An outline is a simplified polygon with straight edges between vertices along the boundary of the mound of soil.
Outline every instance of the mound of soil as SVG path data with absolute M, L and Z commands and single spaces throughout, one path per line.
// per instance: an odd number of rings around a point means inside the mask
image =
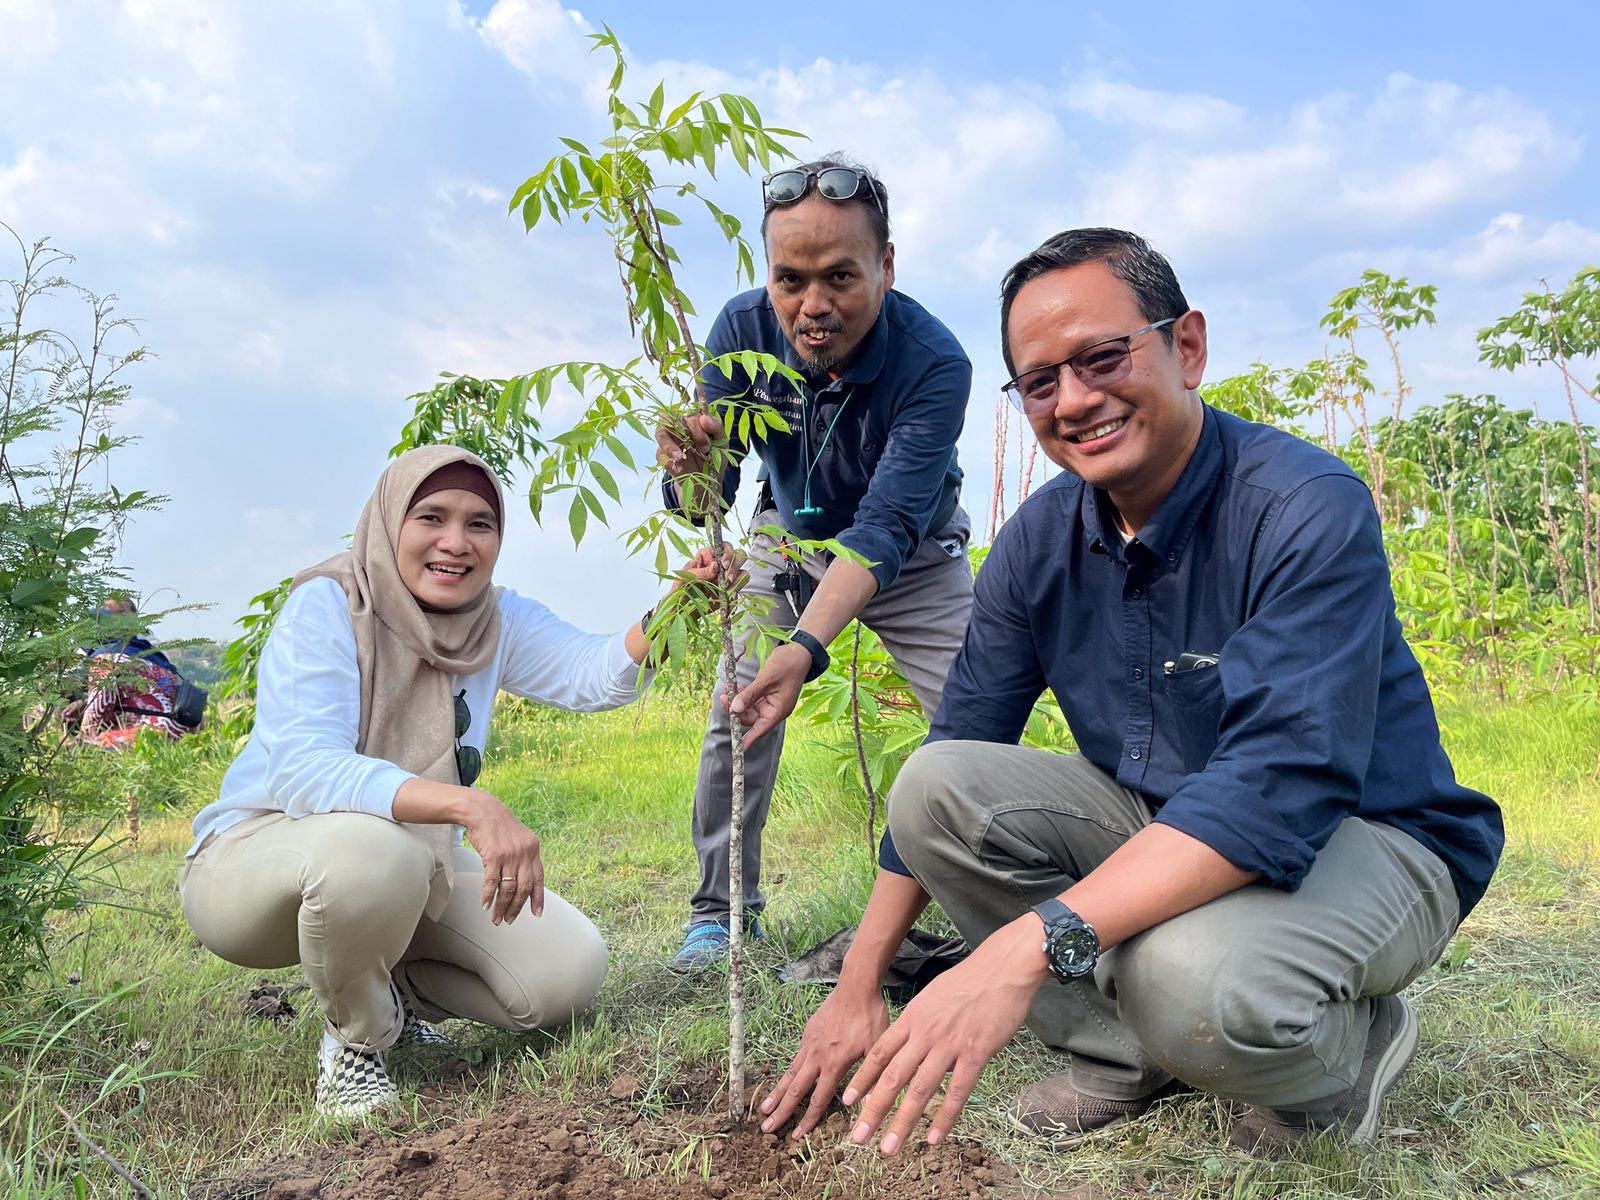
M 722 1113 L 669 1112 L 661 1121 L 642 1119 L 634 1109 L 631 1081 L 624 1076 L 604 1094 L 579 1097 L 572 1105 L 537 1097 L 521 1098 L 514 1107 L 441 1130 L 387 1137 L 368 1130 L 352 1145 L 331 1148 L 308 1160 L 277 1163 L 206 1189 L 211 1200 L 662 1200 L 768 1197 L 825 1200 L 874 1197 L 954 1199 L 1021 1195 L 1015 1175 L 973 1143 L 954 1138 L 935 1148 L 918 1139 L 892 1159 L 848 1141 L 850 1115 L 837 1109 L 802 1143 L 761 1132 L 755 1120 L 733 1127 Z

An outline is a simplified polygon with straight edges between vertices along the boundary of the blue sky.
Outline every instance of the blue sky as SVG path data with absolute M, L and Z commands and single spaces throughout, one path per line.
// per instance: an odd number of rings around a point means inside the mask
M 1052 232 L 1074 224 L 1113 223 L 1143 231 L 1170 255 L 1192 301 L 1211 317 L 1213 379 L 1264 361 L 1296 366 L 1322 351 L 1316 321 L 1327 299 L 1370 266 L 1440 286 L 1439 324 L 1403 347 L 1419 401 L 1488 390 L 1559 416 L 1555 380 L 1480 370 L 1471 334 L 1539 284 L 1600 261 L 1600 181 L 1592 138 L 1600 97 L 1591 61 L 1600 21 L 1589 3 L 1513 8 L 1473 4 L 1143 5 L 876 3 L 850 9 L 714 3 L 675 7 L 635 0 L 569 9 L 540 0 L 244 5 L 148 0 L 96 4 L 0 0 L 0 221 L 77 254 L 77 281 L 118 295 L 157 358 L 139 369 L 123 428 L 144 438 L 114 466 L 120 485 L 160 487 L 172 501 L 131 531 L 123 550 L 136 584 L 155 604 L 211 603 L 209 612 L 170 617 L 161 632 L 222 637 L 253 592 L 338 548 L 409 410 L 404 398 L 447 370 L 502 376 L 563 358 L 625 356 L 626 330 L 606 247 L 583 228 L 526 235 L 505 213 L 506 196 L 554 151 L 557 135 L 599 131 L 598 71 L 582 35 L 606 21 L 625 39 L 640 96 L 665 77 L 669 92 L 722 88 L 752 96 L 770 120 L 810 132 L 814 149 L 843 148 L 880 168 L 892 192 L 899 283 L 957 332 L 976 364 L 974 397 L 961 447 L 972 511 L 988 509 L 998 364 L 994 292 L 1004 266 Z M 652 602 L 654 582 L 599 529 L 574 554 L 561 522 L 543 532 L 523 516 L 512 522 L 497 578 L 593 628 L 620 627 Z M 690 228 L 681 242 L 689 286 L 707 320 L 731 289 L 731 263 L 712 235 Z M 726 173 L 712 188 L 725 207 L 754 220 L 755 184 Z

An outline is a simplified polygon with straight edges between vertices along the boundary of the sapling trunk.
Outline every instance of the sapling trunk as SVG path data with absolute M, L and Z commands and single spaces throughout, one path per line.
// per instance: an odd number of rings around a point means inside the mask
M 742 983 L 744 916 L 742 859 L 745 780 L 742 721 L 730 710 L 731 768 L 729 851 L 729 1117 L 736 1122 L 744 1119 L 745 1013 Z M 630 208 L 629 214 L 650 249 L 679 333 L 694 384 L 694 403 L 700 416 L 711 416 L 702 370 L 704 366 L 680 299 L 670 261 L 659 248 L 665 240 L 649 195 L 639 197 L 643 214 Z M 715 561 L 721 567 L 717 576 L 717 607 L 722 654 L 722 671 L 727 702 L 731 705 L 738 693 L 734 619 L 736 597 L 731 581 L 720 507 L 720 487 L 713 489 L 706 505 L 706 530 Z M 720 478 L 722 465 L 714 450 L 709 472 L 714 480 Z

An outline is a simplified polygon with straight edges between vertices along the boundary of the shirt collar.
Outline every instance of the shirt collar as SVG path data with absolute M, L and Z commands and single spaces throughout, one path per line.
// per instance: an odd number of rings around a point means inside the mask
M 1159 559 L 1174 564 L 1183 551 L 1220 478 L 1223 460 L 1218 424 L 1210 406 L 1202 404 L 1202 427 L 1196 447 L 1170 493 L 1139 531 L 1134 541 L 1124 547 L 1113 517 L 1113 507 L 1102 489 L 1085 489 L 1084 534 L 1091 550 L 1106 554 L 1115 561 L 1130 562 L 1137 547 Z

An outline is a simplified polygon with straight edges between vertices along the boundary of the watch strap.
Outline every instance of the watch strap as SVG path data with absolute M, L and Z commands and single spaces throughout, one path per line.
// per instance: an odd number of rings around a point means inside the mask
M 1071 919 L 1077 915 L 1057 898 L 1051 897 L 1033 906 L 1033 911 L 1039 915 L 1045 924 L 1047 935 L 1053 924 Z
M 790 640 L 808 651 L 812 661 L 805 678 L 806 683 L 812 682 L 823 674 L 830 665 L 831 657 L 826 647 L 813 635 L 803 630 L 797 629 L 790 633 Z

